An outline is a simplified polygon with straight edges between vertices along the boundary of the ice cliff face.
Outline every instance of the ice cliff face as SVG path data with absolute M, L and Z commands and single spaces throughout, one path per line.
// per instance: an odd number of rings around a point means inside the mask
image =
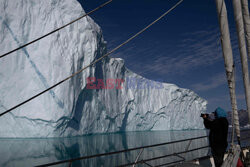
M 147 80 L 125 68 L 123 59 L 115 58 L 108 58 L 52 90 L 0 118 L 0 137 L 45 137 L 74 136 L 84 134 L 139 130 L 197 129 L 203 128 L 202 121 L 199 117 L 200 113 L 206 110 L 206 101 L 190 90 L 179 88 L 173 84 L 157 83 Z M 6 110 L 54 84 L 89 64 L 106 52 L 106 45 L 103 39 L 100 27 L 88 16 L 78 22 L 38 42 L 16 52 L 0 60 L 0 113 Z M 34 0 L 0 0 L 0 54 L 5 53 L 60 26 L 61 26 L 85 13 L 77 0 L 44 0 L 40 1 Z M 100 81 L 111 81 L 115 85 L 113 89 L 90 89 L 86 79 L 90 77 L 98 79 L 93 85 L 101 88 Z

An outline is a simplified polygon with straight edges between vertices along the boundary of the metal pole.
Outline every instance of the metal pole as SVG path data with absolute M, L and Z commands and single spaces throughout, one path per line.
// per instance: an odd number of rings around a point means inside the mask
M 246 35 L 245 33 L 245 35 L 247 44 L 248 55 L 249 61 L 250 59 L 250 24 L 249 11 L 248 4 L 248 0 L 241 0 L 242 9 L 243 17 L 244 24 L 245 30 Z
M 72 162 L 70 160 L 68 167 L 71 167 Z
M 218 16 L 219 23 L 220 27 L 221 37 L 221 42 L 224 60 L 226 73 L 228 84 L 230 96 L 231 103 L 232 109 L 232 118 L 234 123 L 231 125 L 235 128 L 237 136 L 240 136 L 239 127 L 239 121 L 238 117 L 237 106 L 235 90 L 235 76 L 234 71 L 233 56 L 230 38 L 229 28 L 228 24 L 227 11 L 226 6 L 224 0 L 216 0 L 216 4 Z M 234 130 L 233 128 L 232 131 L 232 143 L 233 145 Z
M 136 158 L 135 163 L 134 161 L 135 165 L 134 163 L 133 167 L 135 167 L 135 166 L 141 155 L 144 149 L 143 147 Z
M 245 39 L 245 36 L 243 22 L 241 5 L 241 1 L 239 0 L 233 0 L 234 16 L 235 19 L 237 32 L 238 38 L 239 47 L 241 59 L 243 76 L 245 91 L 246 102 L 248 114 L 248 123 L 250 124 L 250 97 L 249 78 L 248 64 L 247 55 Z
M 185 150 L 185 151 L 189 151 L 188 150 L 191 144 L 192 140 L 190 140 Z

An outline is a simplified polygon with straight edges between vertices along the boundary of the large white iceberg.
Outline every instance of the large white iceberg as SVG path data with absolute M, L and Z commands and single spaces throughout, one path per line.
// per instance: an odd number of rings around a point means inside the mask
M 159 83 L 148 80 L 134 73 L 126 68 L 121 58 L 108 58 L 87 69 L 79 75 L 37 98 L 5 115 L 0 118 L 0 137 L 49 137 L 72 136 L 95 133 L 101 133 L 123 131 L 194 129 L 204 128 L 199 113 L 206 111 L 206 101 L 190 90 L 180 88 L 173 84 Z M 0 59 L 0 109 L 1 113 L 58 82 L 89 64 L 106 53 L 106 45 L 100 28 L 90 17 L 86 17 L 62 30 L 10 55 Z M 79 3 L 75 0 L 1 0 L 0 5 L 0 54 L 5 53 L 21 45 L 49 32 L 54 29 L 63 25 L 84 14 L 84 11 Z M 87 85 L 87 80 L 91 81 L 93 78 L 97 79 L 99 88 L 103 86 L 100 81 L 111 82 L 116 86 L 112 89 L 90 89 L 91 84 Z M 120 82 L 122 88 L 118 87 Z

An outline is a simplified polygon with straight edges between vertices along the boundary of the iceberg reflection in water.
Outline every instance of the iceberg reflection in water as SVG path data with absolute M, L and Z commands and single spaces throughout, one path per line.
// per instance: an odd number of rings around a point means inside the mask
M 78 157 L 122 150 L 130 148 L 155 144 L 202 136 L 207 135 L 206 130 L 188 130 L 186 131 L 158 131 L 136 132 L 117 133 L 109 134 L 102 134 L 83 136 L 79 137 L 65 138 L 35 139 L 0 139 L 0 167 L 7 167 L 34 166 Z M 106 156 L 73 162 L 71 166 L 113 166 L 120 165 L 134 161 L 140 150 L 136 150 L 129 152 L 110 156 Z M 140 159 L 145 159 L 183 151 L 185 150 L 189 142 L 184 142 L 144 149 Z M 188 153 L 181 155 L 188 159 L 192 159 L 198 157 L 207 155 L 209 150 L 208 148 Z M 190 149 L 206 146 L 208 145 L 207 137 L 201 139 L 193 140 L 189 148 Z M 148 163 L 155 165 L 180 160 L 180 158 L 171 156 L 167 158 L 163 158 L 156 161 L 151 161 Z M 68 166 L 68 163 L 56 166 Z

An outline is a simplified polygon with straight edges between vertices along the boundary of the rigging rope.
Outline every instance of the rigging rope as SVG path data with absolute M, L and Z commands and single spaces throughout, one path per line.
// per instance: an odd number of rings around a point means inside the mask
M 110 0 L 102 4 L 96 8 L 87 13 L 80 17 L 72 21 L 67 24 L 52 31 L 36 39 L 21 46 L 4 54 L 0 56 L 0 59 L 8 55 L 25 47 L 42 39 L 62 29 L 68 26 L 81 19 L 91 14 L 101 8 L 112 2 L 112 0 Z
M 131 37 L 124 42 L 119 45 L 101 57 L 97 59 L 93 62 L 83 68 L 75 73 L 59 82 L 43 91 L 28 99 L 13 107 L 0 114 L 0 117 L 15 109 L 28 102 L 39 96 L 52 89 L 66 81 L 80 73 L 89 67 L 95 64 L 111 54 L 129 42 L 142 33 L 152 26 L 154 24 L 164 17 L 166 15 L 169 13 L 179 5 L 184 0 L 180 0 L 171 8 L 155 20 L 147 26 Z

